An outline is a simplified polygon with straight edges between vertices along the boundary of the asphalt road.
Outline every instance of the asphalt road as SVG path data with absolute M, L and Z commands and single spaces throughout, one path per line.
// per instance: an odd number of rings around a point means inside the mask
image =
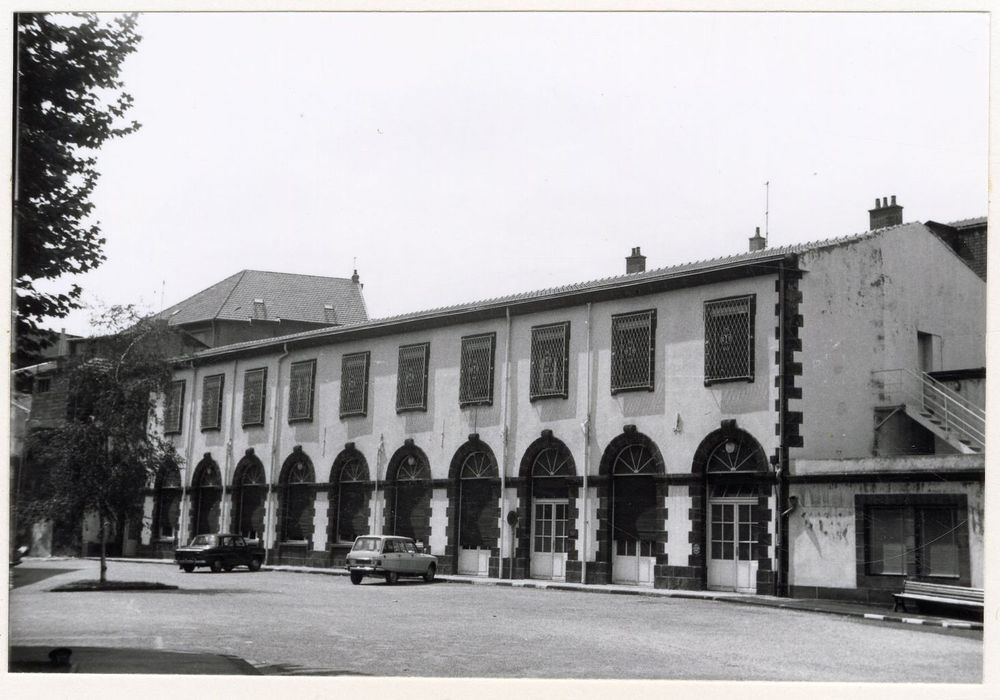
M 402 582 L 394 587 L 368 578 L 362 586 L 352 586 L 346 577 L 282 572 L 183 573 L 169 565 L 111 562 L 109 578 L 161 582 L 182 586 L 180 591 L 55 593 L 48 590 L 74 579 L 97 578 L 97 562 L 68 560 L 45 562 L 43 577 L 27 562 L 16 569 L 15 588 L 10 591 L 10 625 L 13 645 L 117 646 L 237 655 L 268 673 L 288 674 L 521 678 L 567 678 L 836 681 L 980 682 L 982 671 L 982 633 L 924 628 L 828 615 L 706 601 L 552 591 L 447 583 Z

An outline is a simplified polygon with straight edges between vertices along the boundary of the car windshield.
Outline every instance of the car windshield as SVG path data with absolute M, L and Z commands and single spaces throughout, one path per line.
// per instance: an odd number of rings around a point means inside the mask
M 208 545 L 210 546 L 215 544 L 216 538 L 214 535 L 196 535 L 191 541 L 189 546 L 201 546 Z
M 354 545 L 351 551 L 370 551 L 374 552 L 379 550 L 379 538 L 375 537 L 361 537 L 356 540 Z

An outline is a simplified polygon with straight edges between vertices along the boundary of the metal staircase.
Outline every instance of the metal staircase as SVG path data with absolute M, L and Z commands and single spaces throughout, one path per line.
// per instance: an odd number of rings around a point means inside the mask
M 873 379 L 878 392 L 879 401 L 884 405 L 900 405 L 908 416 L 963 454 L 979 454 L 985 450 L 985 410 L 927 374 L 906 369 L 873 371 Z

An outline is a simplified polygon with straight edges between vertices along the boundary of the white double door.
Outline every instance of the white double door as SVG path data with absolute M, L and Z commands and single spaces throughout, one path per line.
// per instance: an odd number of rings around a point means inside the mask
M 554 580 L 565 580 L 567 552 L 568 499 L 538 499 L 533 502 L 530 566 L 531 578 Z
M 753 559 L 752 514 L 755 499 L 727 498 L 709 499 L 709 530 L 708 585 L 710 589 L 752 593 L 756 591 L 757 560 Z

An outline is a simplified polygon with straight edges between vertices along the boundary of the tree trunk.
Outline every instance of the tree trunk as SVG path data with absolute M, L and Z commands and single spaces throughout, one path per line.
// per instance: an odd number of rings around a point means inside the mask
M 106 555 L 106 544 L 107 540 L 106 521 L 103 513 L 99 513 L 99 528 L 101 541 L 100 556 L 100 583 L 102 584 L 106 583 L 106 572 L 107 568 Z

